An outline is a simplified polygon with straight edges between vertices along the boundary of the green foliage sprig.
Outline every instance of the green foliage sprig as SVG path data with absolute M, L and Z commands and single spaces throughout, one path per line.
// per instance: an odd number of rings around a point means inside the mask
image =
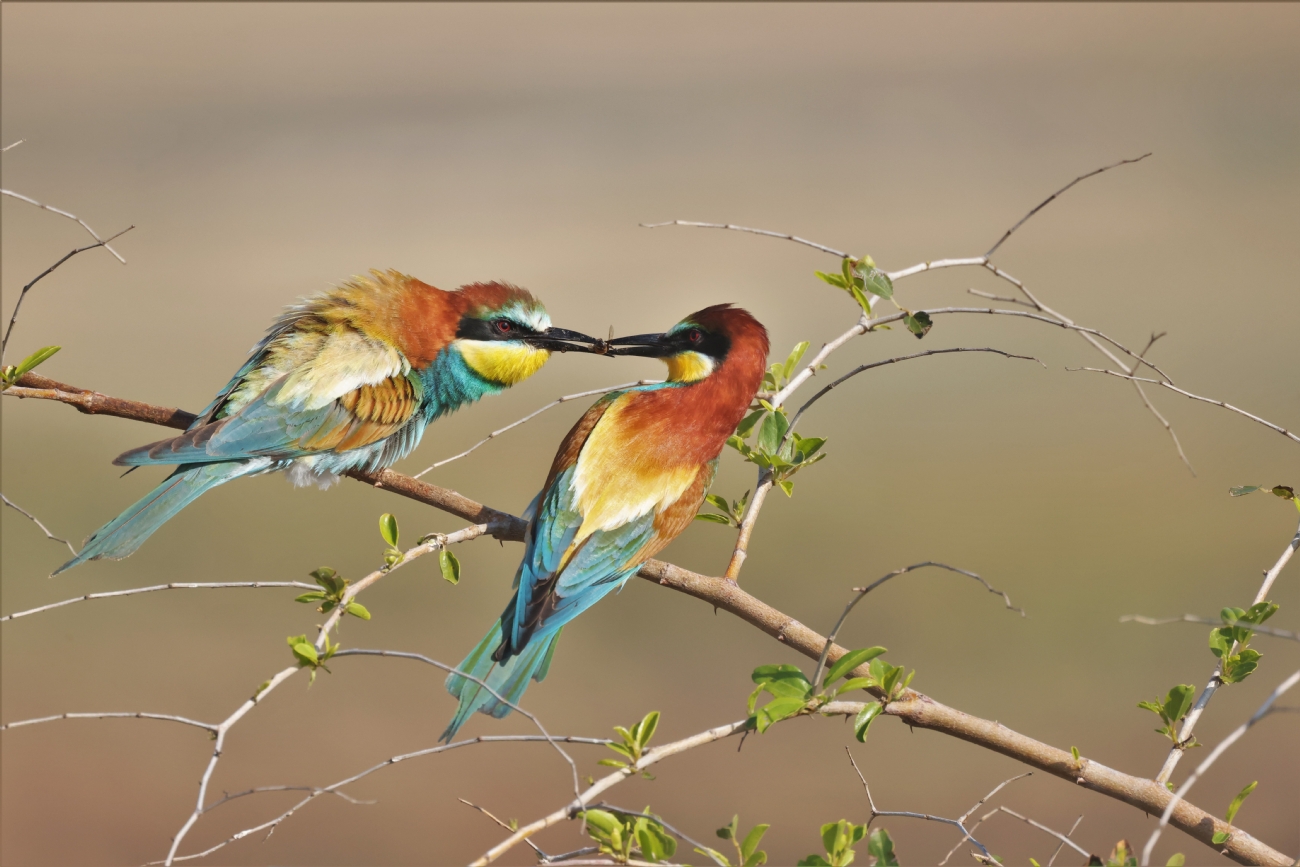
M 328 635 L 325 636 L 325 645 L 322 651 L 318 651 L 312 642 L 305 635 L 289 636 L 287 640 L 294 658 L 298 661 L 300 668 L 308 666 L 312 669 L 310 673 L 309 685 L 314 682 L 318 669 L 323 669 L 332 674 L 325 664 L 340 648 L 340 644 L 332 643 Z
M 729 502 L 726 498 L 711 494 L 706 495 L 705 502 L 719 510 L 722 514 L 702 513 L 695 515 L 696 520 L 700 520 L 724 524 L 734 527 L 739 528 L 751 492 L 747 490 L 739 500 Z
M 841 265 L 841 272 L 837 274 L 815 271 L 815 275 L 825 282 L 849 293 L 862 309 L 867 318 L 873 314 L 868 292 L 889 301 L 904 315 L 904 322 L 909 331 L 919 339 L 924 337 L 934 325 L 931 317 L 925 312 L 914 313 L 898 303 L 894 296 L 894 286 L 887 273 L 877 267 L 870 255 L 861 259 L 843 258 Z M 889 326 L 877 326 L 884 330 Z
M 868 853 L 879 867 L 898 867 L 899 862 L 895 853 L 892 839 L 884 828 L 869 830 L 868 825 L 856 825 L 845 820 L 821 826 L 821 834 L 825 855 L 813 854 L 797 862 L 798 867 L 847 867 L 855 861 L 856 853 L 852 846 L 866 837 L 868 841 Z
M 398 546 L 399 540 L 399 529 L 397 519 L 391 513 L 385 513 L 380 516 L 379 521 L 381 536 L 389 547 L 385 552 L 383 557 L 385 570 L 389 569 L 403 558 L 403 554 Z
M 619 863 L 628 863 L 636 854 L 640 860 L 652 863 L 658 863 L 672 857 L 676 852 L 677 842 L 656 818 L 628 814 L 602 809 L 588 809 L 581 813 L 589 834 L 601 852 Z M 649 815 L 649 806 L 642 812 Z
M 1138 703 L 1137 707 L 1156 713 L 1165 725 L 1154 731 L 1169 738 L 1175 747 L 1184 749 L 1199 745 L 1193 737 L 1186 743 L 1179 743 L 1177 732 L 1177 724 L 1192 707 L 1195 694 L 1195 687 L 1189 683 L 1171 688 L 1163 702 L 1157 698 L 1155 702 L 1143 701 Z
M 770 828 L 769 824 L 756 824 L 741 840 L 739 828 L 739 818 L 736 814 L 729 825 L 717 829 L 716 836 L 725 840 L 731 840 L 736 852 L 736 860 L 734 864 L 724 855 L 716 850 L 707 847 L 694 849 L 699 853 L 707 856 L 725 867 L 757 867 L 767 862 L 767 852 L 757 848 L 766 832 Z
M 912 681 L 916 670 L 904 676 L 904 667 L 892 665 L 879 657 L 887 652 L 885 648 L 877 646 L 848 652 L 829 669 L 818 690 L 796 666 L 786 664 L 758 666 L 750 676 L 756 685 L 747 702 L 748 713 L 756 730 L 762 734 L 774 723 L 807 711 L 812 711 L 847 692 L 859 689 L 876 689 L 884 696 L 879 701 L 868 703 L 855 720 L 855 738 L 864 742 L 869 725 L 889 702 L 899 697 Z M 854 669 L 869 661 L 869 676 L 848 679 L 832 689 L 833 684 Z M 761 708 L 756 704 L 764 692 L 773 697 Z
M 15 384 L 23 376 L 60 351 L 61 346 L 46 346 L 32 353 L 17 365 L 9 365 L 0 370 L 0 390 L 4 390 Z
M 322 591 L 312 591 L 300 595 L 294 600 L 300 603 L 321 602 L 317 609 L 320 613 L 326 613 L 341 605 L 349 582 L 339 576 L 333 568 L 321 567 L 309 573 L 322 588 Z M 371 620 L 371 613 L 363 606 L 353 600 L 346 604 L 345 613 L 354 615 L 364 620 Z
M 614 726 L 615 732 L 621 737 L 621 743 L 611 743 L 606 745 L 612 750 L 624 757 L 627 761 L 607 758 L 598 761 L 599 765 L 620 768 L 628 768 L 640 761 L 648 744 L 656 730 L 660 716 L 659 711 L 652 711 L 629 729 L 621 726 Z M 641 775 L 648 779 L 655 779 L 650 773 L 642 770 Z
M 1285 485 L 1278 485 L 1270 487 L 1262 485 L 1248 485 L 1246 486 L 1234 486 L 1229 489 L 1230 496 L 1237 497 L 1245 496 L 1261 490 L 1266 490 L 1280 498 L 1291 501 L 1296 508 L 1300 511 L 1300 498 L 1296 494 L 1293 486 Z
M 1262 654 L 1250 648 L 1249 643 L 1255 634 L 1251 627 L 1260 625 L 1271 617 L 1280 607 L 1274 602 L 1260 602 L 1245 610 L 1237 608 L 1225 608 L 1219 613 L 1225 625 L 1211 630 L 1209 644 L 1212 653 L 1222 661 L 1220 680 L 1225 684 L 1241 682 L 1257 668 Z
M 1258 787 L 1258 781 L 1254 781 L 1242 789 L 1231 801 L 1225 815 L 1225 820 L 1228 824 L 1232 824 L 1236 815 L 1247 797 Z M 1227 842 L 1231 837 L 1231 833 L 1220 831 L 1213 835 L 1212 840 L 1215 845 L 1221 845 Z

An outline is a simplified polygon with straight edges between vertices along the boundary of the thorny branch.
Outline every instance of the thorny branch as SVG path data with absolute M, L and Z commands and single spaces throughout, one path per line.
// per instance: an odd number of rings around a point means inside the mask
M 294 588 L 312 590 L 319 590 L 317 585 L 300 582 L 217 582 L 213 583 L 173 583 L 121 590 L 87 594 L 58 602 L 6 615 L 0 617 L 0 623 L 89 600 L 130 596 L 146 593 L 177 589 L 223 589 L 246 588 L 252 589 L 273 588 Z
M 1178 734 L 1178 740 L 1168 755 L 1160 771 L 1155 778 L 1156 782 L 1163 784 L 1169 781 L 1185 750 L 1183 744 L 1189 743 L 1197 723 L 1209 702 L 1222 684 L 1221 678 L 1223 662 L 1221 658 L 1205 688 L 1185 717 L 1184 722 Z M 1272 568 L 1265 573 L 1263 581 L 1252 604 L 1257 604 L 1266 600 L 1274 582 L 1300 545 L 1300 526 L 1296 533 Z M 1234 654 L 1238 645 L 1235 641 L 1226 656 Z
M 1163 625 L 1174 623 L 1184 622 L 1216 626 L 1235 625 L 1235 622 L 1226 624 L 1222 619 L 1209 618 L 1190 614 L 1185 614 L 1179 617 L 1162 618 L 1158 619 L 1140 615 L 1125 615 L 1120 617 L 1120 622 L 1134 622 L 1146 625 Z M 1256 633 L 1281 638 L 1300 641 L 1300 633 L 1262 625 L 1251 624 L 1249 628 Z
M 1142 867 L 1148 866 L 1153 849 L 1165 826 L 1169 823 L 1171 814 L 1182 801 L 1186 794 L 1223 753 L 1245 734 L 1248 730 L 1274 710 L 1273 706 L 1277 699 L 1300 681 L 1300 671 L 1296 671 L 1274 689 L 1265 701 L 1248 720 L 1232 732 L 1218 744 L 1176 791 L 1163 812 L 1159 823 L 1152 833 L 1144 847 L 1141 862 Z M 1234 837 L 1242 832 L 1229 824 L 1225 830 Z
M 13 722 L 0 725 L 0 731 L 31 725 L 61 720 L 78 719 L 104 719 L 127 718 L 168 721 L 201 728 L 216 733 L 219 726 L 194 720 L 180 716 L 142 712 L 74 712 Z
M 1060 841 L 1057 851 L 1067 845 L 1090 861 L 1095 857 L 1089 851 L 1083 848 L 1070 839 L 1068 834 L 1062 834 L 1047 826 L 1017 812 L 1005 806 L 999 806 L 997 809 L 981 818 L 981 822 L 1000 812 L 1011 816 L 1054 837 Z M 1077 827 L 1078 819 L 1075 825 Z
M 643 385 L 656 384 L 657 380 L 642 380 L 591 390 L 563 396 L 541 407 L 512 423 L 492 432 L 463 452 L 437 462 L 410 477 L 416 479 L 435 469 L 467 456 L 483 445 L 498 436 L 529 421 L 550 409 L 573 400 Z
M 900 699 L 888 705 L 884 713 L 897 717 L 910 726 L 937 731 L 1004 755 L 1150 813 L 1163 812 L 1173 794 L 1155 781 L 1125 774 L 1083 757 L 1077 760 L 1070 753 L 1042 743 L 999 724 L 960 712 L 911 689 Z M 697 598 L 733 614 L 809 658 L 818 659 L 826 642 L 826 638 L 740 589 L 734 582 L 695 573 L 654 559 L 646 563 L 638 573 L 641 578 Z M 356 474 L 356 478 L 468 520 L 491 521 L 492 535 L 504 541 L 522 541 L 526 523 L 517 517 L 491 508 L 451 490 L 431 485 L 388 470 L 372 475 Z M 28 374 L 20 382 L 39 387 L 43 382 L 57 387 L 53 393 L 31 396 L 68 402 L 83 412 L 100 412 L 173 427 L 185 427 L 193 416 L 181 411 L 99 395 Z M 1223 848 L 1232 859 L 1244 864 L 1290 865 L 1292 860 L 1238 829 Z M 1183 800 L 1171 813 L 1170 823 L 1209 846 L 1212 835 L 1230 826 Z M 832 664 L 848 650 L 834 645 L 827 658 Z M 864 667 L 848 674 L 853 678 L 870 675 Z M 276 675 L 283 679 L 296 672 L 296 666 Z M 852 331 L 843 336 L 844 341 L 861 332 Z M 740 727 L 712 739 L 742 731 Z M 564 815 L 544 826 L 563 820 Z
M 1025 612 L 1012 604 L 1008 594 L 995 588 L 979 575 L 973 572 L 935 561 L 926 561 L 895 570 L 883 576 L 865 587 L 853 588 L 855 596 L 847 605 L 827 637 L 811 681 L 814 684 L 818 683 L 825 668 L 828 654 L 838 636 L 839 631 L 855 606 L 871 591 L 895 577 L 928 567 L 940 568 L 975 579 L 990 592 L 1003 598 L 1007 609 L 1018 612 L 1022 617 L 1026 616 Z
M 0 500 L 5 505 L 19 512 L 33 522 L 45 535 L 50 540 L 66 545 L 75 558 L 78 554 L 69 541 L 53 535 L 49 529 L 35 516 L 11 501 L 4 495 L 0 492 Z M 0 618 L 1 621 L 9 618 Z
M 102 238 L 86 223 L 81 219 L 70 213 L 39 202 L 27 196 L 8 190 L 0 189 L 0 194 L 15 198 L 74 221 L 81 225 L 98 243 L 92 246 L 102 246 L 123 264 L 127 261 L 111 247 L 106 243 L 117 236 L 113 236 L 107 239 Z
M 28 293 L 36 283 L 51 273 L 64 263 L 80 253 L 100 247 L 108 248 L 108 242 L 117 238 L 134 228 L 134 224 L 120 231 L 109 238 L 96 243 L 75 249 L 65 255 L 32 280 L 22 288 L 4 335 L 3 341 L 0 341 L 0 364 L 6 352 L 9 340 L 19 314 L 22 305 Z

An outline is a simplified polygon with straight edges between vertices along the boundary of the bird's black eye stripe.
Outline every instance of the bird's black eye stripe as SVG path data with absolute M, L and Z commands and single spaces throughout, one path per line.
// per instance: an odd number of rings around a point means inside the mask
M 496 340 L 515 340 L 534 335 L 536 331 L 515 321 L 502 317 L 483 319 L 467 315 L 462 317 L 458 325 L 456 337 L 464 339 L 487 341 Z

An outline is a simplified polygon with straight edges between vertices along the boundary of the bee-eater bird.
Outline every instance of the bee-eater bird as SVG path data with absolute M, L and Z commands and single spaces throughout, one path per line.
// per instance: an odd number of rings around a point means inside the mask
M 663 334 L 626 337 L 609 342 L 610 354 L 659 357 L 669 366 L 666 382 L 609 393 L 591 407 L 563 439 L 543 488 L 528 509 L 524 556 L 515 577 L 515 594 L 496 623 L 458 669 L 486 683 L 501 697 L 516 705 L 531 680 L 541 681 L 546 676 L 562 627 L 614 589 L 620 589 L 636 571 L 691 524 L 712 481 L 721 449 L 744 415 L 762 381 L 769 347 L 766 329 L 747 311 L 723 304 L 694 313 Z M 454 674 L 445 681 L 449 692 L 459 699 L 459 707 L 441 739 L 449 741 L 474 710 L 503 718 L 511 709 L 474 681 Z
M 179 465 L 157 488 L 93 534 L 78 556 L 63 565 L 54 575 L 88 560 L 127 557 L 165 522 L 208 489 L 240 477 L 286 469 L 293 484 L 326 487 L 353 468 L 372 472 L 389 466 L 414 450 L 429 423 L 463 405 L 516 384 L 539 370 L 553 351 L 591 350 L 567 341 L 598 342 L 580 333 L 552 327 L 543 305 L 524 289 L 500 282 L 475 283 L 447 292 L 395 271 L 374 271 L 288 308 L 253 349 L 249 358 L 183 435 L 124 452 L 113 463 L 122 466 Z

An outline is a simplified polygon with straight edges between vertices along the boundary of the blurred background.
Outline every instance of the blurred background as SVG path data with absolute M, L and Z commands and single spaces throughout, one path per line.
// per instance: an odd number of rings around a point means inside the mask
M 900 268 L 928 259 L 978 255 L 1043 197 L 1086 170 L 1152 150 L 1155 156 L 1081 184 L 1025 225 L 996 258 L 1052 306 L 1133 346 L 1164 330 L 1153 356 L 1182 386 L 1299 428 L 1300 7 L 1260 6 L 84 5 L 3 4 L 2 141 L 4 186 L 79 215 L 104 235 L 135 225 L 117 244 L 128 265 L 99 250 L 76 257 L 36 287 L 14 332 L 11 361 L 52 342 L 65 347 L 40 373 L 109 394 L 198 411 L 284 305 L 370 268 L 396 268 L 445 288 L 496 277 L 534 289 L 558 324 L 596 334 L 659 330 L 708 302 L 740 302 L 769 325 L 778 359 L 801 339 L 818 346 L 855 320 L 852 301 L 812 276 L 835 260 L 791 243 L 728 232 L 637 226 L 670 219 L 726 221 L 795 233 Z M 1077 336 L 1022 320 L 943 317 L 922 345 L 898 329 L 854 341 L 833 358 L 832 371 L 926 347 L 987 346 L 1040 356 L 1049 367 L 974 354 L 919 360 L 857 377 L 807 414 L 803 432 L 828 437 L 828 460 L 798 477 L 794 499 L 769 499 L 741 582 L 750 592 L 824 632 L 857 586 L 906 564 L 933 558 L 979 572 L 1030 614 L 1023 620 L 968 579 L 932 570 L 890 582 L 856 610 L 841 638 L 849 646 L 884 644 L 934 698 L 1134 774 L 1154 775 L 1167 746 L 1137 702 L 1211 674 L 1205 626 L 1120 624 L 1121 614 L 1178 615 L 1246 605 L 1296 529 L 1295 509 L 1268 495 L 1230 499 L 1229 485 L 1300 483 L 1299 447 L 1249 420 L 1163 391 L 1152 397 L 1175 427 L 1198 474 L 1193 478 L 1127 383 L 1064 368 L 1103 361 Z M 218 721 L 290 659 L 285 640 L 321 619 L 280 589 L 176 592 L 86 603 L 3 625 L 3 720 L 77 711 L 144 710 Z M 610 794 L 616 804 L 650 807 L 699 840 L 730 820 L 773 823 L 765 847 L 776 864 L 817 852 L 820 823 L 869 815 L 843 747 L 851 744 L 881 808 L 955 816 L 1020 767 L 1007 758 L 883 719 L 860 746 L 841 722 L 808 719 L 672 760 Z M 94 563 L 47 581 L 68 553 L 13 510 L 2 511 L 4 613 L 88 593 L 171 581 L 300 580 L 321 564 L 356 579 L 381 563 L 380 512 L 398 515 L 405 543 L 463 521 L 357 484 L 297 491 L 275 475 L 220 488 L 181 513 L 128 561 Z M 195 728 L 129 720 L 60 722 L 4 733 L 0 856 L 6 864 L 140 863 L 161 858 L 190 809 L 211 742 Z M 659 742 L 741 718 L 755 665 L 808 662 L 732 616 L 639 580 L 567 629 L 549 677 L 524 699 L 554 733 L 600 736 L 660 709 Z M 471 861 L 503 833 L 456 798 L 529 822 L 571 797 L 570 771 L 546 745 L 480 746 L 400 764 L 346 790 L 373 807 L 322 798 L 263 841 L 244 839 L 211 859 L 227 864 L 427 864 Z M 454 707 L 438 673 L 413 663 L 352 658 L 315 680 L 293 679 L 232 731 L 213 793 L 274 784 L 325 785 L 401 752 L 432 746 Z M 109 463 L 121 450 L 168 435 L 157 427 L 3 399 L 3 492 L 75 544 L 158 482 L 162 472 L 121 473 Z M 400 571 L 364 596 L 374 620 L 344 624 L 343 644 L 420 652 L 456 663 L 504 607 L 520 548 L 484 539 L 459 548 L 465 579 L 449 586 L 431 558 Z M 1220 816 L 1243 784 L 1261 781 L 1237 821 L 1287 854 L 1300 850 L 1298 718 L 1267 718 L 1197 786 L 1193 801 Z M 561 394 L 661 374 L 655 362 L 561 356 L 526 384 L 436 425 L 400 470 L 413 473 Z M 425 478 L 516 514 L 536 492 L 557 442 L 588 402 L 574 401 Z M 1141 846 L 1155 820 L 1039 773 L 1006 789 L 999 801 L 1063 830 L 1103 855 L 1123 836 Z M 3 309 L 7 317 L 23 284 L 87 237 L 73 222 L 3 199 Z M 1211 745 L 1246 718 L 1300 659 L 1295 643 L 1260 637 L 1261 671 L 1217 696 L 1196 734 Z M 964 290 L 1008 291 L 985 271 L 954 269 L 901 281 L 898 295 L 911 308 L 972 302 Z M 192 852 L 288 808 L 292 795 L 269 794 L 234 802 L 203 818 L 183 849 Z M 710 575 L 723 571 L 733 533 L 700 521 L 664 557 Z M 979 835 L 1006 863 L 1046 862 L 1054 841 L 1003 816 Z M 935 863 L 958 839 L 944 826 L 890 819 L 903 863 Z M 1296 629 L 1298 565 L 1277 582 L 1278 627 Z M 754 477 L 729 451 L 713 490 L 736 498 Z M 1156 852 L 1213 864 L 1219 856 L 1172 830 Z M 519 715 L 471 721 L 468 735 L 531 732 Z M 572 823 L 537 838 L 552 853 L 585 844 Z M 574 747 L 584 775 L 606 750 Z

